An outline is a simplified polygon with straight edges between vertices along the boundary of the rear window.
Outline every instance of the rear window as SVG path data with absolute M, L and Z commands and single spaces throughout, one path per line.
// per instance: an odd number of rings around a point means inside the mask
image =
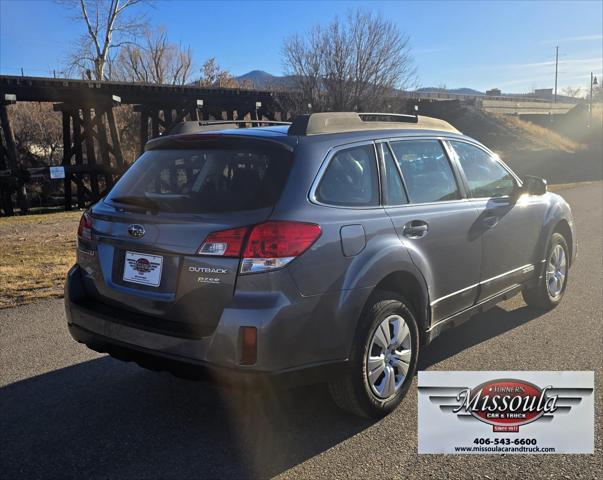
M 140 206 L 168 213 L 200 213 L 254 210 L 273 206 L 279 197 L 289 173 L 292 157 L 289 152 L 279 149 L 265 149 L 239 147 L 230 149 L 184 150 L 156 150 L 145 152 L 122 177 L 109 194 L 107 199 L 120 204 Z

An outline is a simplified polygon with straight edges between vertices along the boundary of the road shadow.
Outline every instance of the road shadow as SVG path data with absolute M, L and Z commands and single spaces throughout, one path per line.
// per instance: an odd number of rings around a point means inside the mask
M 153 373 L 105 356 L 11 384 L 0 389 L 0 466 L 3 478 L 175 478 L 266 478 L 276 475 L 317 455 L 370 427 L 373 422 L 344 414 L 331 402 L 326 386 L 312 386 L 285 391 L 244 392 L 176 378 L 166 373 Z M 521 325 L 537 317 L 539 313 L 525 307 L 510 312 L 495 308 L 454 329 L 447 331 L 423 351 L 419 369 L 424 369 L 468 348 Z
M 0 439 L 0 462 L 3 478 L 260 478 L 271 477 L 328 449 L 371 425 L 369 421 L 353 417 L 338 410 L 331 400 L 325 387 L 315 386 L 286 391 L 253 393 L 213 387 L 205 383 L 182 380 L 165 373 L 152 373 L 107 357 L 103 357 L 18 382 L 0 389 L 1 432 Z
M 445 331 L 423 349 L 420 356 L 418 370 L 423 370 L 459 353 L 464 350 L 525 324 L 543 315 L 542 311 L 525 306 L 509 311 L 497 306 L 486 312 L 476 315 L 464 323 L 454 328 Z

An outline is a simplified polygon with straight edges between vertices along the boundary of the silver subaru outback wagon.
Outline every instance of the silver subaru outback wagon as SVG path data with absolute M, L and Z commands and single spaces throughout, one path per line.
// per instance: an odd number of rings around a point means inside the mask
M 395 409 L 411 385 L 421 347 L 448 329 L 520 292 L 529 306 L 550 310 L 562 300 L 577 245 L 569 206 L 560 196 L 546 191 L 546 182 L 534 176 L 521 179 L 494 154 L 444 121 L 426 117 L 382 114 L 320 113 L 297 117 L 290 125 L 238 128 L 196 122 L 187 132 L 167 135 L 148 142 L 145 151 L 107 195 L 82 215 L 78 231 L 77 262 L 67 275 L 65 301 L 69 330 L 74 339 L 93 349 L 153 369 L 244 385 L 268 382 L 286 385 L 326 381 L 337 405 L 356 414 L 378 418 Z

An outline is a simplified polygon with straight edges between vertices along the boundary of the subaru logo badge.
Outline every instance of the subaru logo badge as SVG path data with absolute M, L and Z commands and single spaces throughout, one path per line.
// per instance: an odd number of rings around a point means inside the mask
M 143 226 L 138 224 L 133 224 L 128 227 L 128 231 L 129 235 L 135 238 L 141 238 L 146 234 L 145 230 Z

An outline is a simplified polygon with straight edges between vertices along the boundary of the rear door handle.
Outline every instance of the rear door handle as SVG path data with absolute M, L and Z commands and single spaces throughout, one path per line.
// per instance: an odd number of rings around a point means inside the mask
M 429 229 L 428 223 L 424 221 L 420 220 L 414 220 L 404 225 L 403 230 L 403 236 L 410 238 L 420 238 L 426 235 Z

